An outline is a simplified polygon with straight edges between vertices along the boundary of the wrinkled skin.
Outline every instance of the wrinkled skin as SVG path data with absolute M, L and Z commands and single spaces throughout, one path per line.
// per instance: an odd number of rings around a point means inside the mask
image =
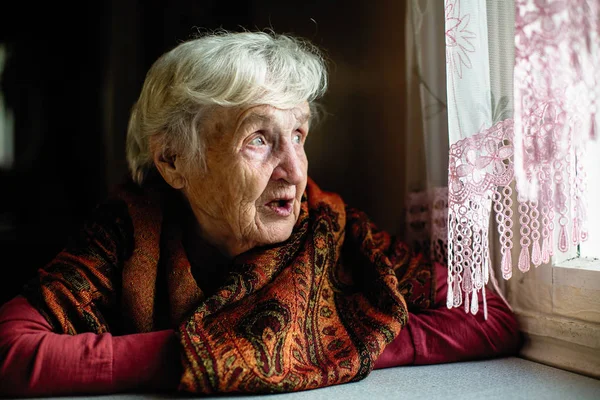
M 301 198 L 306 186 L 308 161 L 304 149 L 309 126 L 309 103 L 303 103 L 293 108 L 279 109 L 265 104 L 248 108 L 219 108 L 211 113 L 205 125 L 207 136 L 205 158 L 207 168 L 206 172 L 199 166 L 185 165 L 183 159 L 177 157 L 169 164 L 155 155 L 155 163 L 166 181 L 184 194 L 197 221 L 196 232 L 227 256 L 233 257 L 257 246 L 282 242 L 289 238 L 299 215 Z

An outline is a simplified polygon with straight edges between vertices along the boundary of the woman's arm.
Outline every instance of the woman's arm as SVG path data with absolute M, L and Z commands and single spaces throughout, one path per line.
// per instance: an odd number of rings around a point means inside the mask
M 433 308 L 409 313 L 408 323 L 393 342 L 388 345 L 375 364 L 375 368 L 382 368 L 414 364 L 432 364 L 472 360 L 513 355 L 517 354 L 522 343 L 522 339 L 516 317 L 503 301 L 496 294 L 487 292 L 488 319 L 484 320 L 482 311 L 475 315 L 465 313 L 463 308 L 447 309 L 446 304 L 447 285 L 446 280 L 446 267 L 436 262 L 436 299 Z M 483 300 L 480 295 L 479 309 L 483 310 Z
M 345 249 L 346 261 L 359 265 L 366 263 L 388 265 L 394 270 L 398 280 L 398 287 L 406 302 L 409 312 L 408 322 L 395 339 L 385 349 L 376 362 L 375 368 L 380 368 L 413 364 L 429 364 L 479 359 L 516 354 L 521 344 L 521 339 L 516 318 L 511 311 L 498 296 L 492 293 L 487 293 L 488 320 L 484 320 L 482 310 L 476 315 L 466 314 L 463 308 L 448 309 L 446 305 L 447 285 L 447 268 L 438 262 L 434 262 L 415 252 L 405 243 L 398 238 L 377 227 L 363 212 L 347 207 L 347 227 Z M 483 300 L 481 295 L 479 309 L 483 310 Z
M 0 396 L 46 396 L 70 394 L 92 394 L 113 393 L 134 390 L 176 390 L 180 375 L 179 347 L 174 331 L 170 330 L 121 336 L 114 336 L 109 333 L 96 334 L 90 333 L 71 335 L 54 333 L 49 323 L 24 297 L 18 296 L 0 307 Z

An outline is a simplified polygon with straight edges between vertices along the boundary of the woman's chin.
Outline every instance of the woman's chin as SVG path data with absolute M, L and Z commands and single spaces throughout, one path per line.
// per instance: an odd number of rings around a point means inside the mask
M 291 218 L 289 219 L 293 221 L 285 221 L 271 222 L 265 225 L 265 230 L 261 242 L 266 245 L 270 245 L 280 243 L 286 241 L 291 236 L 293 229 L 295 220 L 294 222 Z

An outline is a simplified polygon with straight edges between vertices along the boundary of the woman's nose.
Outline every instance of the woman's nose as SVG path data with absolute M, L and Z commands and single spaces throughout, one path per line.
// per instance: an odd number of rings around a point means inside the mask
M 273 173 L 273 180 L 280 180 L 282 179 L 291 184 L 295 185 L 302 182 L 305 177 L 306 171 L 306 158 L 304 155 L 304 150 L 296 148 L 299 145 L 294 145 L 291 140 L 280 144 L 280 153 L 279 162 Z

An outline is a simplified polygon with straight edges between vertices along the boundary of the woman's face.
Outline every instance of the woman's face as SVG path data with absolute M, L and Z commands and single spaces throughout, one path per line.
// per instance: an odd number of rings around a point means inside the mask
M 279 109 L 265 104 L 248 108 L 218 108 L 207 122 L 207 146 L 205 156 L 207 171 L 203 173 L 200 167 L 186 169 L 184 192 L 199 223 L 201 235 L 227 255 L 234 256 L 257 246 L 281 242 L 289 238 L 299 215 L 301 198 L 307 183 L 307 160 L 304 145 L 308 132 L 310 111 L 307 102 L 290 109 Z

